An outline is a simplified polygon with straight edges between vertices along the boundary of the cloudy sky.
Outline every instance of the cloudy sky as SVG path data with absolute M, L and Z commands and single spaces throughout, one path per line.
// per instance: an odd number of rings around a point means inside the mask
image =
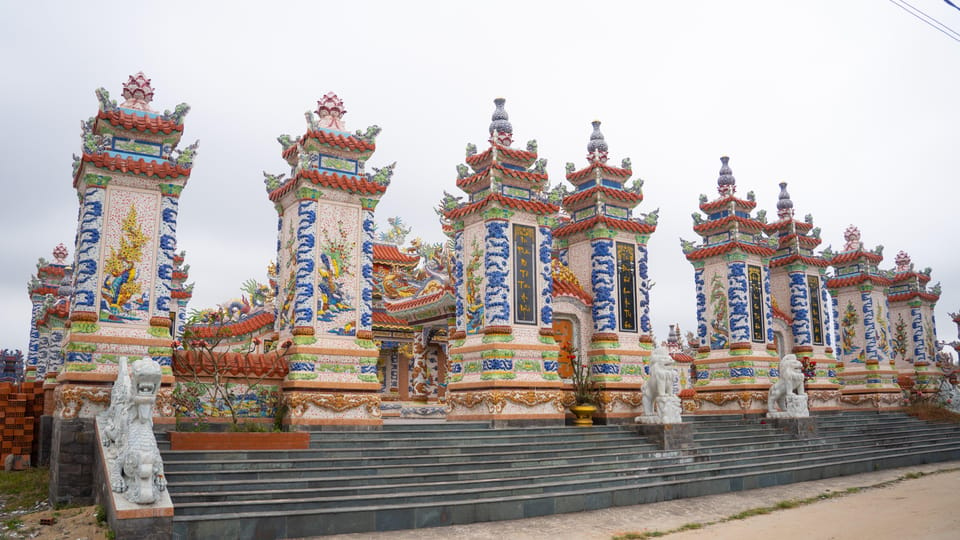
M 239 295 L 239 284 L 251 277 L 263 280 L 275 247 L 276 215 L 264 191 L 262 171 L 287 172 L 276 136 L 304 132 L 303 114 L 327 91 L 336 91 L 345 102 L 350 131 L 376 123 L 383 128 L 371 166 L 398 162 L 394 180 L 377 211 L 380 222 L 399 214 L 426 241 L 443 239 L 432 207 L 453 184 L 468 141 L 483 147 L 495 97 L 504 96 L 519 146 L 536 138 L 553 182 L 561 181 L 567 160 L 583 167 L 591 120 L 601 119 L 613 163 L 631 156 L 635 174 L 647 180 L 641 212 L 660 207 L 660 227 L 650 242 L 653 324 L 661 340 L 673 321 L 694 330 L 693 270 L 680 251 L 679 238 L 695 239 L 691 217 L 701 192 L 714 197 L 720 156 L 728 153 L 741 195 L 753 189 L 760 207 L 774 213 L 779 181 L 787 181 L 799 217 L 812 212 L 826 244 L 841 247 L 844 227 L 857 224 L 868 247 L 884 244 L 887 268 L 898 250 L 906 250 L 919 268 L 930 266 L 945 289 L 936 313 L 940 338 L 958 337 L 947 313 L 960 309 L 960 257 L 956 252 L 957 174 L 960 169 L 960 43 L 914 18 L 889 1 L 799 2 L 363 2 L 203 3 L 0 2 L 0 55 L 4 82 L 0 86 L 0 181 L 2 186 L 0 292 L 0 347 L 27 349 L 30 314 L 26 285 L 38 260 L 61 242 L 73 248 L 78 202 L 71 184 L 71 155 L 80 151 L 80 122 L 98 111 L 94 90 L 102 85 L 116 98 L 128 76 L 141 70 L 154 82 L 156 110 L 190 103 L 183 143 L 200 140 L 199 156 L 180 206 L 177 249 L 185 249 L 195 290 L 193 307 L 206 307 Z M 960 30 L 960 12 L 939 0 L 908 0 L 951 28 Z

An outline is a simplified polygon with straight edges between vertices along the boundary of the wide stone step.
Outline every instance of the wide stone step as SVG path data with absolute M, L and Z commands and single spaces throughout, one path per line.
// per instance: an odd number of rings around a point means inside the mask
M 365 448 L 409 448 L 413 449 L 427 445 L 432 447 L 441 446 L 487 446 L 509 444 L 566 444 L 570 442 L 598 443 L 598 442 L 636 439 L 636 434 L 620 430 L 606 432 L 574 434 L 559 433 L 468 436 L 461 435 L 455 438 L 446 438 L 424 439 L 416 437 L 392 438 L 387 437 L 349 440 L 326 438 L 311 438 L 310 449 L 325 449 L 330 448 L 339 449 L 360 447 Z
M 327 534 L 405 529 L 520 518 L 597 509 L 771 486 L 937 461 L 960 459 L 960 445 L 952 449 L 906 451 L 894 456 L 854 459 L 825 464 L 785 467 L 778 469 L 665 482 L 654 482 L 642 485 L 623 485 L 577 490 L 453 501 L 447 500 L 428 503 L 406 501 L 396 497 L 388 504 L 320 509 L 288 510 L 267 510 L 268 505 L 255 512 L 244 514 L 221 508 L 219 513 L 200 516 L 174 515 L 174 538 L 262 538 L 299 537 Z

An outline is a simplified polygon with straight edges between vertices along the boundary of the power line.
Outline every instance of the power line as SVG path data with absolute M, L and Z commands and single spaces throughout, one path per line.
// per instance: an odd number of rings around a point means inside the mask
M 960 42 L 960 33 L 953 30 L 942 23 L 906 2 L 906 0 L 888 0 L 893 4 L 902 9 L 922 22 L 942 33 L 955 41 Z

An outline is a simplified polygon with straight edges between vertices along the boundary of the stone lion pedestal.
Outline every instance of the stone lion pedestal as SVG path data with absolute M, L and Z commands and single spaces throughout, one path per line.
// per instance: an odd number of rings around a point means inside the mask
M 804 390 L 804 377 L 801 363 L 793 354 L 784 356 L 780 363 L 780 377 L 772 386 L 769 391 L 767 418 L 771 424 L 799 439 L 811 438 L 817 436 L 817 430 L 815 420 L 809 417 L 808 398 Z
M 693 440 L 692 424 L 683 424 L 681 415 L 682 409 L 681 400 L 674 392 L 674 383 L 678 377 L 673 361 L 666 348 L 656 348 L 651 355 L 649 376 L 642 389 L 644 414 L 636 418 L 639 433 L 657 443 L 661 449 L 668 450 L 682 449 L 691 445 Z

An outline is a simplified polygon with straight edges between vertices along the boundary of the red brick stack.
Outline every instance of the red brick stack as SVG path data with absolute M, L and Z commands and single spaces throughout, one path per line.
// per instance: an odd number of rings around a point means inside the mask
M 43 392 L 42 383 L 26 382 L 16 385 L 3 381 L 0 385 L 0 422 L 2 426 L 0 433 L 0 463 L 4 463 L 8 454 L 30 457 L 34 452 L 37 441 L 35 435 L 39 430 L 39 422 L 43 409 Z

